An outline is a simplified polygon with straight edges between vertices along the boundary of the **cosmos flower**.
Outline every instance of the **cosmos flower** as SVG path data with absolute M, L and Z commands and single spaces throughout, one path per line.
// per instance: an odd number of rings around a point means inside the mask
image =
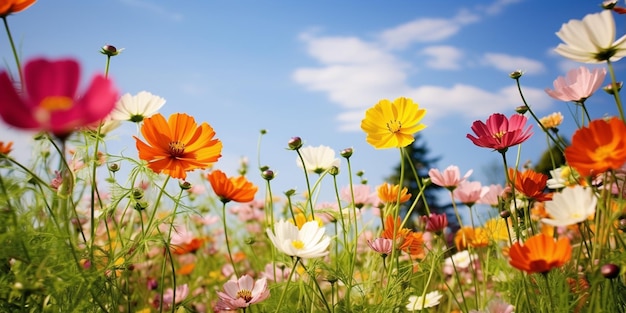
M 367 240 L 367 243 L 370 248 L 374 251 L 385 256 L 391 254 L 393 247 L 393 241 L 390 239 L 380 237 L 382 238 L 377 238 L 374 240 Z
M 188 171 L 206 168 L 221 158 L 222 142 L 214 137 L 215 133 L 212 127 L 206 123 L 202 123 L 199 127 L 191 116 L 181 113 L 176 113 L 171 115 L 167 121 L 160 113 L 145 119 L 141 128 L 141 132 L 147 143 L 134 136 L 139 154 L 139 158 L 147 162 L 150 169 L 157 173 L 164 173 L 174 178 L 185 179 Z
M 408 187 L 403 187 L 401 190 L 399 185 L 393 185 L 388 183 L 384 183 L 377 187 L 377 193 L 378 197 L 382 202 L 387 203 L 397 203 L 399 198 L 399 202 L 403 203 L 411 199 L 411 195 L 408 191 Z
M 544 193 L 544 192 L 548 178 L 548 176 L 544 174 L 536 172 L 531 169 L 527 169 L 522 172 L 512 168 L 509 168 L 509 176 L 514 184 L 515 190 L 522 193 L 527 198 L 539 201 L 545 201 L 552 198 L 552 193 Z
M 23 11 L 36 2 L 36 0 L 4 0 L 0 2 L 0 17 L 4 17 L 14 13 L 17 13 Z
M 230 280 L 223 285 L 224 292 L 218 291 L 217 293 L 223 307 L 235 310 L 242 308 L 246 308 L 253 304 L 258 303 L 266 299 L 270 296 L 270 292 L 268 288 L 267 281 L 265 277 L 259 279 L 255 282 L 252 277 L 251 277 L 246 274 L 241 277 L 237 280 L 234 279 Z
M 626 34 L 615 41 L 616 31 L 614 19 L 611 10 L 603 10 L 600 13 L 588 14 L 582 20 L 571 20 L 567 23 L 562 25 L 560 30 L 556 34 L 563 42 L 556 47 L 554 51 L 562 56 L 574 61 L 586 63 L 597 63 L 609 60 L 616 61 L 626 56 Z
M 458 184 L 456 189 L 452 192 L 454 199 L 468 206 L 472 206 L 480 200 L 488 191 L 488 187 L 484 187 L 479 181 L 473 181 L 471 182 L 467 181 L 463 181 Z
M 475 121 L 471 128 L 474 132 L 476 136 L 469 134 L 466 137 L 472 141 L 476 145 L 480 147 L 490 148 L 503 153 L 510 147 L 520 144 L 529 138 L 532 134 L 531 129 L 533 125 L 526 126 L 527 118 L 519 114 L 514 114 L 509 118 L 499 113 L 495 113 L 487 118 L 486 123 L 479 121 Z
M 9 125 L 22 129 L 44 131 L 49 132 L 59 138 L 66 138 L 79 127 L 87 126 L 98 122 L 107 116 L 114 107 L 118 94 L 112 82 L 100 74 L 94 76 L 86 90 L 81 94 L 77 94 L 80 80 L 80 64 L 75 59 L 62 59 L 54 61 L 37 57 L 26 63 L 24 67 L 24 92 L 17 91 L 7 71 L 0 72 L 0 117 Z
M 551 201 L 545 201 L 544 206 L 550 218 L 543 218 L 541 222 L 554 226 L 567 226 L 576 224 L 584 221 L 595 214 L 597 198 L 592 189 L 578 185 L 566 188 L 559 193 L 556 193 Z
M 407 310 L 412 311 L 421 310 L 432 307 L 437 306 L 440 302 L 440 301 L 443 296 L 439 291 L 433 291 L 428 293 L 424 296 L 410 295 L 408 301 L 410 302 L 406 306 Z
M 124 94 L 116 103 L 115 107 L 111 113 L 111 117 L 113 120 L 124 121 L 129 121 L 137 123 L 143 121 L 143 119 L 154 114 L 165 104 L 166 100 L 147 91 L 142 91 L 133 96 L 128 93 Z
M 335 157 L 335 151 L 327 146 L 321 145 L 317 147 L 308 146 L 300 148 L 300 152 L 307 172 L 312 173 L 321 174 L 326 171 L 333 167 L 339 167 L 340 163 L 340 159 Z M 296 161 L 298 166 L 302 169 L 303 165 L 302 160 L 298 157 Z
M 585 67 L 579 67 L 569 71 L 564 78 L 560 76 L 553 82 L 554 90 L 547 88 L 544 90 L 549 96 L 557 100 L 568 102 L 570 101 L 579 103 L 583 102 L 593 94 L 597 90 L 601 87 L 606 75 L 606 69 L 602 68 L 596 68 L 591 71 Z M 562 121 L 562 115 L 559 122 Z
M 586 177 L 603 173 L 609 170 L 619 169 L 625 162 L 626 158 L 626 125 L 619 119 L 614 117 L 607 120 L 599 119 L 591 121 L 587 127 L 583 127 L 577 130 L 573 136 L 571 145 L 566 148 L 564 152 L 567 164 L 574 168 L 579 174 Z
M 280 220 L 274 224 L 274 232 L 269 227 L 266 232 L 274 246 L 281 252 L 291 256 L 307 259 L 322 257 L 328 254 L 327 249 L 330 243 L 330 239 L 325 233 L 325 228 L 319 226 L 317 221 L 306 222 L 299 230 L 296 225 L 285 220 Z
M 458 166 L 454 165 L 450 165 L 442 172 L 435 168 L 430 169 L 428 172 L 429 177 L 434 184 L 445 188 L 449 190 L 454 190 L 461 182 L 466 180 L 474 171 L 471 169 L 465 173 L 463 177 L 460 176 L 460 171 Z
M 365 117 L 361 123 L 361 129 L 367 134 L 366 141 L 371 145 L 377 149 L 394 148 L 400 148 L 405 147 L 413 143 L 415 134 L 427 127 L 420 123 L 427 110 L 419 108 L 419 105 L 408 98 L 401 97 L 396 99 L 392 102 L 386 99 L 380 101 L 374 106 L 368 109 Z
M 542 117 L 539 121 L 542 126 L 546 129 L 557 129 L 561 124 L 563 120 L 563 115 L 559 112 L 554 112 L 549 115 Z
M 412 256 L 421 257 L 424 252 L 424 245 L 423 234 L 420 232 L 414 232 L 407 228 L 401 227 L 401 221 L 399 217 L 395 219 L 389 214 L 385 220 L 385 225 L 384 230 L 381 234 L 382 238 L 388 239 L 396 241 L 396 249 L 402 251 L 406 251 Z
M 447 215 L 445 213 L 439 214 L 435 213 L 431 213 L 431 214 L 427 216 L 425 215 L 421 217 L 423 222 L 426 224 L 425 228 L 427 231 L 439 234 L 443 233 L 443 232 L 448 225 Z
M 509 248 L 510 265 L 520 270 L 526 271 L 528 273 L 540 273 L 544 274 L 555 268 L 563 265 L 570 260 L 572 252 L 572 247 L 568 238 L 566 237 L 559 238 L 556 242 L 551 236 L 541 233 L 528 238 L 524 243 L 516 242 Z
M 466 249 L 469 247 L 477 248 L 480 247 L 484 247 L 488 245 L 490 240 L 488 231 L 484 228 L 480 227 L 475 228 L 470 226 L 466 226 L 459 229 L 455 235 L 454 239 L 457 250 L 461 251 Z
M 258 187 L 251 182 L 247 180 L 245 176 L 241 175 L 236 177 L 227 177 L 226 174 L 219 170 L 215 170 L 207 175 L 207 177 L 215 193 L 220 199 L 222 202 L 226 203 L 232 201 L 242 203 L 253 201 L 258 188 Z
M 8 155 L 12 150 L 13 142 L 11 141 L 6 143 L 2 141 L 0 141 L 0 155 Z

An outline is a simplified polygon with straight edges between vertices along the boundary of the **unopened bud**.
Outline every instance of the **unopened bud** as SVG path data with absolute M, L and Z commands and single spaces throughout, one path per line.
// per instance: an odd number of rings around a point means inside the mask
M 528 110 L 528 106 L 524 105 L 520 106 L 519 106 L 515 108 L 515 110 L 518 114 L 522 114 L 522 115 L 526 113 Z
M 510 78 L 515 79 L 519 79 L 523 74 L 524 73 L 520 70 L 515 70 L 517 71 L 514 71 L 509 74 Z
M 617 277 L 620 273 L 620 268 L 618 265 L 610 263 L 611 264 L 606 264 L 601 267 L 601 274 L 606 278 L 612 279 Z
M 144 195 L 144 191 L 142 189 L 138 188 L 134 188 L 131 194 L 132 199 L 134 200 L 138 200 L 142 199 Z
M 603 90 L 610 95 L 614 95 L 615 93 L 615 91 L 620 92 L 623 85 L 623 82 L 617 82 L 615 85 L 616 88 L 614 88 L 614 84 L 612 83 L 607 85 L 603 87 Z
M 500 211 L 500 216 L 505 219 L 509 218 L 511 216 L 511 212 L 509 210 L 505 210 L 501 212 Z
M 144 210 L 149 206 L 147 201 L 137 201 L 135 204 L 134 208 L 139 211 L 143 211 Z
M 111 45 L 105 45 L 101 48 L 100 52 L 105 55 L 109 56 L 109 57 L 118 55 L 124 49 L 117 49 L 115 46 Z
M 179 185 L 182 190 L 188 190 L 192 188 L 192 184 L 186 181 L 182 181 L 184 182 L 179 182 Z
M 329 174 L 333 176 L 335 176 L 339 174 L 339 168 L 335 166 L 332 166 L 328 171 Z
M 348 148 L 341 150 L 340 153 L 341 156 L 347 159 L 351 157 L 353 153 L 353 148 Z
M 290 189 L 284 192 L 284 193 L 287 197 L 291 197 L 292 196 L 296 193 L 296 190 L 294 189 Z
M 120 170 L 120 165 L 116 163 L 110 163 L 108 166 L 109 171 L 113 172 L 114 173 Z
M 303 140 L 299 137 L 292 137 L 288 142 L 288 149 L 293 150 L 297 150 L 301 148 L 303 144 L 302 141 Z
M 612 10 L 616 5 L 618 1 L 616 0 L 607 0 L 602 2 L 601 7 L 604 9 Z
M 263 173 L 261 174 L 263 178 L 264 179 L 268 181 L 272 180 L 275 176 L 275 173 L 271 170 L 268 169 L 261 172 Z

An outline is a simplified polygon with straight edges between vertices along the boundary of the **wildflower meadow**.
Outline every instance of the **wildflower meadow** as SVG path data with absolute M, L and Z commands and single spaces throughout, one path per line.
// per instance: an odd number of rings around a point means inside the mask
M 108 44 L 90 58 L 103 58 L 103 71 L 82 83 L 83 68 L 76 58 L 20 57 L 8 25 L 37 0 L 0 0 L 0 14 L 14 55 L 3 57 L 15 62 L 16 72 L 0 67 L 0 118 L 12 128 L 36 132 L 32 159 L 22 163 L 12 156 L 12 142 L 0 134 L 0 283 L 0 312 L 333 312 L 471 312 L 494 313 L 529 312 L 626 312 L 626 121 L 620 93 L 622 84 L 613 67 L 626 55 L 626 35 L 616 34 L 615 19 L 626 11 L 617 1 L 607 1 L 580 20 L 565 21 L 554 37 L 557 54 L 582 65 L 558 78 L 545 91 L 551 97 L 570 104 L 577 129 L 569 138 L 557 132 L 565 116 L 559 112 L 541 117 L 524 98 L 524 71 L 509 74 L 519 89 L 519 105 L 511 115 L 495 112 L 467 126 L 465 137 L 479 149 L 487 149 L 498 156 L 504 179 L 501 184 L 485 186 L 472 178 L 472 171 L 453 165 L 428 169 L 428 177 L 415 180 L 417 194 L 405 185 L 405 177 L 419 177 L 406 149 L 429 128 L 422 121 L 430 105 L 401 95 L 374 103 L 363 114 L 361 128 L 367 143 L 377 149 L 397 149 L 400 179 L 369 187 L 350 166 L 359 153 L 348 147 L 338 152 L 326 146 L 307 146 L 304 139 L 286 133 L 285 148 L 292 152 L 306 185 L 305 190 L 274 190 L 273 182 L 282 178 L 269 166 L 254 168 L 243 160 L 237 173 L 226 173 L 218 169 L 223 147 L 219 130 L 180 109 L 167 117 L 158 112 L 166 103 L 156 90 L 127 94 L 109 76 L 109 64 L 124 56 L 122 50 Z M 531 136 L 544 136 L 551 166 L 548 176 L 521 164 L 517 152 Z M 608 93 L 615 101 L 617 116 L 591 116 L 587 109 L 595 93 Z M 108 141 L 122 123 L 136 124 L 136 135 L 123 139 L 128 148 L 125 154 L 108 153 Z M 430 209 L 424 190 L 437 185 L 453 204 L 448 213 Z M 475 220 L 472 213 L 478 204 L 489 206 L 489 219 Z M 330 192 L 331 203 L 318 201 L 321 192 Z M 249 138 L 260 146 L 266 130 L 260 130 L 258 138 Z M 251 174 L 262 178 L 263 186 L 252 183 Z M 202 177 L 198 183 L 187 179 L 191 172 Z M 350 185 L 340 186 L 336 178 L 347 177 Z

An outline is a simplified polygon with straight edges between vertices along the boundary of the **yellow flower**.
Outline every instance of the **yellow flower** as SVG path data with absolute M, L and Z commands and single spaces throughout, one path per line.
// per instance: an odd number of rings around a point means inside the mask
M 392 102 L 386 99 L 381 100 L 374 106 L 367 110 L 364 118 L 361 123 L 361 128 L 367 135 L 366 139 L 369 144 L 378 149 L 391 148 L 401 148 L 410 145 L 414 140 L 414 134 L 427 127 L 420 123 L 426 112 L 426 109 L 420 109 L 418 104 L 407 98 L 401 97 L 396 99 Z
M 563 115 L 559 112 L 555 112 L 551 114 L 541 118 L 540 122 L 543 127 L 547 129 L 555 129 L 559 126 L 560 126 L 563 120 Z

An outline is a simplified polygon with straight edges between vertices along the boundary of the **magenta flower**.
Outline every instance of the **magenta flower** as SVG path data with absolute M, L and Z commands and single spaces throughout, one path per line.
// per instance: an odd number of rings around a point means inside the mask
M 466 205 L 471 207 L 477 202 L 488 192 L 489 188 L 487 187 L 483 187 L 480 182 L 476 181 L 471 182 L 467 181 L 462 181 L 458 186 L 453 192 L 454 199 Z
M 476 145 L 480 147 L 491 148 L 504 154 L 509 147 L 517 145 L 528 139 L 532 134 L 531 130 L 532 124 L 525 128 L 527 120 L 525 116 L 518 114 L 512 115 L 509 119 L 504 115 L 500 113 L 495 113 L 488 117 L 486 123 L 477 120 L 473 123 L 471 128 L 476 135 L 476 137 L 470 134 L 466 136 L 469 139 Z
M 93 124 L 103 119 L 112 111 L 118 98 L 118 93 L 112 82 L 102 75 L 95 75 L 85 92 L 81 95 L 77 95 L 77 91 L 80 80 L 80 64 L 74 59 L 63 59 L 55 61 L 39 58 L 28 61 L 24 67 L 24 92 L 17 90 L 7 71 L 0 72 L 0 117 L 8 124 L 17 128 L 50 132 L 60 138 L 65 138 L 77 128 Z
M 427 231 L 439 234 L 443 233 L 443 232 L 448 225 L 447 215 L 443 214 L 431 213 L 430 215 L 421 217 L 423 222 L 426 224 L 425 228 Z
M 367 243 L 370 248 L 376 252 L 381 254 L 384 256 L 390 255 L 392 251 L 393 247 L 393 241 L 392 239 L 384 238 L 378 238 L 373 241 L 367 239 Z
M 601 87 L 606 75 L 606 69 L 602 68 L 596 68 L 591 71 L 587 68 L 581 66 L 581 67 L 568 71 L 565 77 L 560 76 L 553 82 L 554 90 L 547 88 L 546 87 L 545 92 L 554 99 L 568 102 L 569 101 L 580 103 L 585 101 L 589 97 L 597 90 Z
M 472 174 L 473 170 L 468 170 L 462 178 L 460 175 L 460 171 L 458 167 L 454 165 L 450 165 L 442 172 L 435 168 L 430 169 L 428 173 L 432 182 L 436 185 L 443 187 L 449 190 L 453 190 L 457 187 L 460 182 L 465 180 Z
M 217 292 L 221 303 L 225 308 L 235 309 L 246 308 L 253 304 L 260 302 L 268 298 L 270 294 L 267 283 L 266 278 L 261 278 L 255 282 L 252 277 L 245 275 L 236 280 L 230 280 L 224 284 L 224 292 Z

